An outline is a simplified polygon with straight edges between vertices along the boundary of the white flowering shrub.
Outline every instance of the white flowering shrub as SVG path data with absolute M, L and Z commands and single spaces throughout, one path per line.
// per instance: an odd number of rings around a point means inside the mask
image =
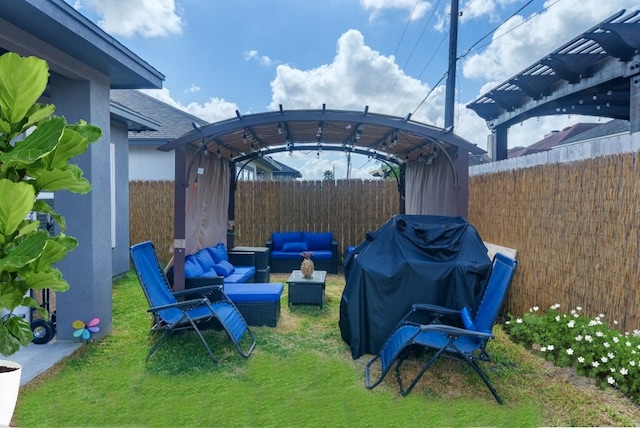
M 611 386 L 619 389 L 638 403 L 640 402 L 640 330 L 623 333 L 609 327 L 604 321 L 606 315 L 600 314 L 593 319 L 581 314 L 582 307 L 578 307 L 565 314 L 560 311 L 560 304 L 550 306 L 548 311 L 541 311 L 538 307 L 534 307 L 521 317 L 510 317 L 503 327 L 512 340 L 528 348 L 538 350 L 548 360 L 561 367 L 573 366 L 579 374 L 593 378 L 601 388 Z M 613 326 L 618 325 L 617 321 L 613 321 Z

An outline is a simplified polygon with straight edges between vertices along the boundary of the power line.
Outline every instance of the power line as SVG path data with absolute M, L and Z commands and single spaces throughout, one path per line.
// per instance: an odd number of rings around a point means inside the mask
M 401 68 L 401 70 L 407 69 L 406 68 L 414 53 L 425 32 L 435 13 L 435 11 L 439 5 L 441 0 L 438 0 L 438 2 L 434 8 L 431 15 L 424 25 L 422 30 L 409 55 L 405 62 Z M 392 86 L 387 93 L 383 102 L 384 103 L 392 92 L 401 77 L 398 75 L 395 81 Z
M 457 57 L 456 61 L 462 59 L 471 53 L 474 47 L 478 45 L 483 40 L 492 34 L 505 24 L 505 23 L 516 15 L 533 2 L 535 0 L 530 0 L 498 25 L 492 30 L 479 39 L 467 49 L 464 54 Z M 544 8 L 539 12 L 526 19 L 521 23 L 498 37 L 496 40 L 514 30 L 525 23 L 538 16 L 543 12 L 559 2 L 561 0 L 557 0 Z M 420 108 L 442 80 L 449 74 L 446 71 L 443 75 L 427 94 L 414 110 L 412 114 L 413 116 L 419 108 Z M 482 47 L 486 46 L 490 43 L 480 46 Z
M 463 55 L 459 56 L 458 59 L 462 59 L 474 51 L 473 48 L 479 43 L 502 26 L 507 21 L 515 16 L 519 12 L 534 1 L 530 0 L 530 1 L 517 11 L 513 14 L 506 20 L 493 30 L 474 43 L 471 47 L 468 48 Z M 525 19 L 520 23 L 502 34 L 494 39 L 494 41 L 501 38 L 528 22 L 538 17 L 541 13 L 546 11 L 553 6 L 561 0 L 557 0 L 545 7 L 539 12 L 534 13 L 533 15 Z M 478 47 L 477 50 L 484 48 L 490 44 L 490 42 L 485 44 Z
M 401 36 L 397 44 L 393 54 L 394 58 L 395 58 L 401 43 L 404 38 L 414 12 L 421 0 L 417 0 L 408 18 L 404 28 Z M 380 82 L 373 100 L 374 102 L 391 67 L 391 61 L 388 65 L 384 75 Z

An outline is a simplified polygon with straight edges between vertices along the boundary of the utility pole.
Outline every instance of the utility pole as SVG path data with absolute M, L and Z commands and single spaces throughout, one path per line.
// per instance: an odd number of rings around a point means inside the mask
M 458 19 L 459 11 L 459 0 L 451 0 L 450 26 L 449 43 L 449 63 L 446 87 L 445 109 L 444 128 L 447 129 L 453 127 L 454 121 L 455 92 L 456 78 L 457 48 Z

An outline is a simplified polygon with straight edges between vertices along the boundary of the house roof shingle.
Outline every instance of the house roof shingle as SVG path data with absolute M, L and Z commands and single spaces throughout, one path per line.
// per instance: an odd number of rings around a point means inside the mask
M 111 101 L 149 117 L 161 124 L 160 128 L 156 131 L 146 131 L 139 133 L 131 133 L 130 138 L 132 140 L 155 142 L 159 141 L 164 142 L 172 140 L 184 134 L 189 131 L 193 130 L 192 125 L 193 122 L 201 126 L 207 125 L 208 122 L 143 93 L 137 90 L 112 90 L 110 94 Z

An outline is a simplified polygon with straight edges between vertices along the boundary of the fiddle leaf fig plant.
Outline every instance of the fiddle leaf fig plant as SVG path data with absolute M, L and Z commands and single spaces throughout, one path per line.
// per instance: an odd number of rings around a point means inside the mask
M 0 309 L 6 313 L 0 321 L 0 354 L 7 356 L 16 352 L 20 347 L 28 344 L 33 338 L 30 326 L 21 316 L 14 316 L 15 309 L 22 305 L 38 310 L 44 317 L 48 316 L 35 299 L 30 296 L 29 290 L 49 289 L 64 292 L 69 286 L 58 269 L 52 266 L 78 245 L 77 239 L 65 234 L 65 221 L 46 201 L 37 198 L 40 193 L 64 190 L 82 194 L 90 192 L 91 186 L 77 165 L 69 163 L 70 159 L 84 152 L 90 143 L 97 141 L 102 135 L 100 128 L 82 121 L 69 125 L 64 118 L 54 115 L 55 105 L 38 103 L 48 84 L 49 70 L 46 61 L 35 57 L 25 57 L 9 52 L 0 56 Z M 57 223 L 60 233 L 54 237 L 40 228 L 39 221 L 34 219 L 33 213 L 49 214 Z

